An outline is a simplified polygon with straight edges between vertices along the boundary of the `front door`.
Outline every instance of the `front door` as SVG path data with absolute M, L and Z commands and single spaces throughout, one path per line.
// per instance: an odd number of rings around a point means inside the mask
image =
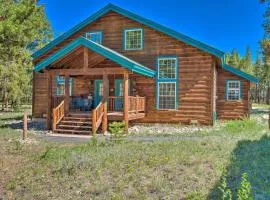
M 115 97 L 116 95 L 115 104 L 115 110 L 117 111 L 121 111 L 123 110 L 124 98 L 123 99 L 124 93 L 124 86 L 123 79 L 116 79 L 115 82 Z M 129 96 L 130 94 L 130 80 L 129 82 Z
M 101 80 L 95 80 L 94 85 L 94 107 L 95 107 L 101 102 L 103 93 L 103 81 Z

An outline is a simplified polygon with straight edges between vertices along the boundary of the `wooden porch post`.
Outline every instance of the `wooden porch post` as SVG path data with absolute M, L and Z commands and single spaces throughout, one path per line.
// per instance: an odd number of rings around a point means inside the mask
M 103 74 L 103 100 L 102 100 L 104 108 L 104 112 L 102 126 L 102 131 L 104 134 L 107 130 L 108 125 L 107 112 L 107 102 L 109 94 L 109 85 L 108 74 Z
M 129 75 L 127 71 L 125 71 L 124 74 L 124 114 L 125 130 L 126 135 L 128 132 L 129 121 L 128 118 L 129 102 L 128 94 L 129 82 L 128 84 L 129 80 Z
M 51 127 L 52 117 L 52 74 L 48 73 L 48 106 L 47 110 L 48 108 L 47 113 L 47 129 L 50 130 L 52 126 Z
M 65 98 L 64 102 L 65 106 L 65 113 L 66 115 L 69 111 L 69 101 L 70 95 L 69 90 L 70 92 L 69 87 L 69 81 L 70 77 L 69 75 L 65 75 Z

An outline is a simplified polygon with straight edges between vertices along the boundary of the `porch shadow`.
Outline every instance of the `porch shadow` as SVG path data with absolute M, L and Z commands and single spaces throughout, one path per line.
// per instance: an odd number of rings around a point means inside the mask
M 28 128 L 29 130 L 40 131 L 46 131 L 46 125 L 44 123 L 36 121 L 28 120 Z M 22 130 L 23 128 L 23 122 L 20 120 L 15 120 L 13 121 L 8 121 L 5 123 L 0 125 L 2 129 L 3 128 L 20 129 Z
M 230 165 L 226 168 L 227 172 L 227 181 L 228 185 L 233 193 L 233 199 L 236 199 L 237 190 L 241 182 L 241 178 L 243 173 L 248 173 L 248 180 L 251 184 L 253 194 L 255 199 L 270 199 L 270 136 L 264 135 L 258 140 L 245 140 L 239 141 L 231 156 Z M 208 199 L 222 199 L 221 194 L 218 188 L 221 184 L 221 178 L 212 189 L 209 194 Z

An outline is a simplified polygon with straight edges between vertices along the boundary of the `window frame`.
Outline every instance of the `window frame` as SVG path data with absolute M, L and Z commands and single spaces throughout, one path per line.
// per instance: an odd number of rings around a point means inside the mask
M 159 110 L 178 110 L 178 82 L 179 84 L 178 75 L 178 56 L 158 56 L 156 62 L 157 69 L 156 76 L 156 109 Z M 167 109 L 159 108 L 159 84 L 161 83 L 175 83 L 175 108 Z M 173 59 L 176 61 L 175 64 L 176 65 L 175 70 L 176 75 L 175 78 L 159 78 L 159 69 L 160 69 L 159 65 L 159 61 L 161 60 L 165 60 L 168 59 Z
M 128 51 L 137 50 L 143 50 L 144 48 L 144 29 L 142 28 L 126 28 L 125 30 L 124 28 L 123 35 L 123 46 L 124 50 Z M 130 31 L 137 31 L 140 30 L 141 32 L 141 47 L 139 48 L 127 48 L 126 43 L 126 38 L 127 34 L 126 33 Z
M 58 86 L 59 85 L 63 85 L 65 89 L 65 80 L 64 76 L 62 79 L 60 75 L 57 75 L 56 78 L 56 96 L 64 96 L 65 94 L 65 90 L 64 88 L 63 94 L 59 94 L 60 92 Z M 71 77 L 69 80 L 69 92 L 70 96 L 72 96 L 73 86 L 73 80 Z
M 241 101 L 242 99 L 242 82 L 239 80 L 226 80 L 226 91 L 225 100 L 228 101 Z M 230 88 L 229 89 L 229 84 L 233 82 L 235 82 L 239 83 L 239 92 L 238 99 L 232 100 L 234 99 L 229 99 L 229 94 L 228 96 L 229 92 Z M 236 90 L 235 87 L 234 89 L 230 89 L 232 90 Z
M 85 38 L 86 38 L 92 41 L 93 42 L 98 43 L 96 44 L 101 44 L 102 46 L 103 40 L 103 31 L 96 30 L 98 31 L 94 31 L 86 32 L 85 34 Z M 90 38 L 91 38 L 91 35 L 94 34 L 100 34 L 101 38 L 100 36 L 100 39 L 101 40 L 100 43 L 96 42 L 88 38 L 87 37 L 88 34 L 90 34 Z

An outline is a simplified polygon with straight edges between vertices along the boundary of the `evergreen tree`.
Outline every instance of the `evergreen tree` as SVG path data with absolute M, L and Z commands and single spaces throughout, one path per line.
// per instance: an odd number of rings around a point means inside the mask
M 231 55 L 229 59 L 228 64 L 236 68 L 239 68 L 239 66 L 241 59 L 239 54 L 236 49 L 233 49 Z
M 52 31 L 49 23 L 44 11 L 44 7 L 38 4 L 36 0 L 0 0 L 0 74 L 0 95 L 2 96 L 3 106 L 7 108 L 7 107 L 10 102 L 14 108 L 19 105 L 22 99 L 30 98 L 31 94 L 31 85 L 32 65 L 31 56 L 32 52 L 46 44 L 52 37 Z
M 263 73 L 261 81 L 263 81 L 265 84 L 267 88 L 267 102 L 265 103 L 269 104 L 270 98 L 270 0 L 260 0 L 260 2 L 265 3 L 267 4 L 267 8 L 264 16 L 265 18 L 263 25 L 265 31 L 265 35 L 262 41 L 261 40 L 261 44 L 263 59 Z

